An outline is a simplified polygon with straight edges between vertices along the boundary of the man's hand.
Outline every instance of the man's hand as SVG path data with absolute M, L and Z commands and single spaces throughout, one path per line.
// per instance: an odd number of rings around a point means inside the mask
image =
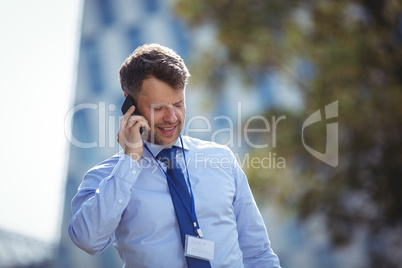
M 143 152 L 143 143 L 140 132 L 140 127 L 145 127 L 147 131 L 150 131 L 150 127 L 147 120 L 143 116 L 137 115 L 131 116 L 134 112 L 136 108 L 133 105 L 126 113 L 121 120 L 117 139 L 119 143 L 123 149 L 124 153 L 129 156 L 135 161 L 139 162 Z

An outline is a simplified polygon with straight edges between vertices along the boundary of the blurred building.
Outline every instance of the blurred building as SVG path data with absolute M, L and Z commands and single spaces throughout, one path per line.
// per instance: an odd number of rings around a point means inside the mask
M 70 203 L 86 171 L 97 163 L 119 151 L 119 146 L 116 139 L 119 122 L 120 106 L 123 101 L 123 96 L 118 79 L 118 70 L 123 61 L 137 47 L 145 43 L 158 43 L 172 48 L 186 59 L 189 47 L 188 35 L 182 23 L 173 14 L 170 1 L 144 0 L 139 1 L 121 0 L 117 1 L 105 0 L 85 0 L 83 12 L 75 97 L 74 105 L 68 114 L 72 121 L 70 140 L 69 160 L 61 241 L 58 254 L 56 267 L 81 268 L 95 267 L 99 268 L 121 267 L 122 263 L 115 249 L 111 247 L 103 253 L 97 256 L 92 256 L 77 248 L 71 241 L 67 232 L 68 223 L 72 215 Z
M 41 241 L 25 236 L 0 229 L 0 268 L 49 268 L 54 267 L 55 263 L 54 256 L 57 249 Z

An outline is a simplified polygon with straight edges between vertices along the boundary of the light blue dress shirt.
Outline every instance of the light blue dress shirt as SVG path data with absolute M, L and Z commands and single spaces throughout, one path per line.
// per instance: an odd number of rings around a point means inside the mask
M 113 243 L 118 251 L 125 267 L 176 267 L 174 268 L 187 267 L 180 237 L 180 233 L 165 175 L 150 153 L 145 148 L 139 164 L 121 152 L 99 164 L 87 172 L 72 202 L 73 216 L 69 224 L 69 235 L 76 245 L 90 254 L 100 253 Z M 237 163 L 233 154 L 228 148 L 217 144 L 183 136 L 183 142 L 192 191 L 194 196 L 196 215 L 205 238 L 215 242 L 214 258 L 211 262 L 211 267 L 228 267 L 232 268 L 243 267 L 280 267 L 278 258 L 272 250 L 265 226 L 252 195 L 245 175 Z M 186 167 L 183 152 L 180 148 L 175 156 L 183 171 Z M 147 142 L 148 147 L 155 156 L 164 148 Z M 180 138 L 176 145 L 181 147 Z

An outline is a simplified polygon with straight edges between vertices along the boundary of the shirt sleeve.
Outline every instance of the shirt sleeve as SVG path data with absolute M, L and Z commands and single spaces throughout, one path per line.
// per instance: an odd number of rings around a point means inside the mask
M 280 268 L 279 260 L 277 256 L 270 247 L 270 243 L 267 231 L 261 215 L 258 209 L 248 183 L 246 176 L 236 161 L 235 161 L 233 170 L 236 183 L 236 196 L 233 204 L 237 223 L 237 228 L 239 235 L 239 242 L 243 255 L 243 259 L 244 267 L 250 267 L 257 268 L 261 267 Z
M 106 161 L 87 172 L 82 183 L 79 188 L 78 192 L 72 201 L 72 206 L 73 216 L 67 229 L 72 240 L 78 247 L 91 254 L 96 254 L 102 252 L 113 242 L 115 237 L 114 232 L 120 222 L 121 216 L 130 199 L 132 189 L 142 169 L 138 163 L 126 155 L 121 153 L 113 162 L 112 160 Z

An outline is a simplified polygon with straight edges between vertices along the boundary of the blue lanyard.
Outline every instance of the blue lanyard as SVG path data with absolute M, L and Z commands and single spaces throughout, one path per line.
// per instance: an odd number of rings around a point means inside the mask
M 186 170 L 187 176 L 187 180 L 190 192 L 191 200 L 191 210 L 189 207 L 187 203 L 184 199 L 180 191 L 179 191 L 174 183 L 170 177 L 157 160 L 156 158 L 150 150 L 145 142 L 143 144 L 146 149 L 152 156 L 160 168 L 164 173 L 168 181 L 169 184 L 173 186 L 174 189 L 177 193 L 191 220 L 192 220 L 194 229 L 198 236 L 202 239 L 203 235 L 199 226 L 197 218 L 195 212 L 195 204 L 189 175 L 188 171 L 186 158 L 183 143 L 181 135 L 180 138 L 183 153 Z

